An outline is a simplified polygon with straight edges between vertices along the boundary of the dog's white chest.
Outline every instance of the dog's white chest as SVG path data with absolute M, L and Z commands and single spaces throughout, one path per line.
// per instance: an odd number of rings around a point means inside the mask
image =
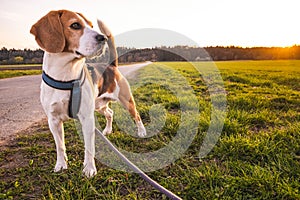
M 50 88 L 46 88 L 49 86 L 43 85 L 41 87 L 41 102 L 44 109 L 47 115 L 47 116 L 51 116 L 56 117 L 64 121 L 68 119 L 69 119 L 68 112 L 68 107 L 69 103 L 70 93 L 69 91 L 62 91 Z

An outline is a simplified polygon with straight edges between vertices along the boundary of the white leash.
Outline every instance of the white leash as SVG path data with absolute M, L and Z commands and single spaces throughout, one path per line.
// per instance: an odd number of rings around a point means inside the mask
M 181 200 L 181 198 L 176 195 L 162 186 L 152 179 L 141 170 L 129 160 L 119 151 L 118 150 L 107 138 L 103 135 L 101 131 L 100 131 L 96 128 L 95 130 L 101 137 L 109 146 L 110 149 L 115 152 L 122 161 L 126 163 L 126 165 L 130 167 L 134 172 L 138 174 L 145 180 L 158 190 L 163 193 L 171 199 L 177 200 Z

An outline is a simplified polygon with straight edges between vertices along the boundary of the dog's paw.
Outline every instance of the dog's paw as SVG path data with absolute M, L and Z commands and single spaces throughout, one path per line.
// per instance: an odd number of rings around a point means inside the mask
M 145 129 L 144 130 L 140 130 L 138 131 L 138 135 L 141 139 L 142 138 L 146 137 L 147 134 Z
M 138 125 L 138 136 L 142 138 L 146 137 L 147 133 L 146 134 L 146 130 L 142 122 L 138 122 L 137 127 Z
M 90 163 L 90 164 L 85 165 L 85 166 L 83 170 L 83 174 L 88 178 L 90 178 L 96 175 L 97 173 L 97 171 L 95 165 Z
M 112 132 L 112 128 L 110 128 L 106 127 L 103 131 L 103 134 L 106 135 L 113 133 Z
M 57 162 L 54 169 L 54 172 L 58 172 L 62 170 L 67 169 L 67 166 L 66 162 L 61 162 L 63 163 L 59 162 L 60 163 Z

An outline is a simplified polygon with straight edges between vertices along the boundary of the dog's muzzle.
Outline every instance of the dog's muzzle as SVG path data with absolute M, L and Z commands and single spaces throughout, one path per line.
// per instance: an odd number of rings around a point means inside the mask
M 106 42 L 107 41 L 107 37 L 103 35 L 99 34 L 95 37 L 96 41 L 101 42 Z

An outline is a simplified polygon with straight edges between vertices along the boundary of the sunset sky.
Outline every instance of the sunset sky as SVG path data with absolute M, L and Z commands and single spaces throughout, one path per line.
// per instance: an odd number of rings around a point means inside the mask
M 89 19 L 95 23 L 97 18 L 102 19 L 110 28 L 115 35 L 121 35 L 127 32 L 149 28 L 161 29 L 167 31 L 179 34 L 193 41 L 200 46 L 227 46 L 232 45 L 245 47 L 262 46 L 291 46 L 295 44 L 300 44 L 300 17 L 298 0 L 183 0 L 108 0 L 39 0 L 1 0 L 0 30 L 0 48 L 4 47 L 11 48 L 38 48 L 33 36 L 29 34 L 30 27 L 40 18 L 46 14 L 51 10 L 66 9 L 83 13 Z M 138 38 L 132 37 L 128 42 L 128 46 L 135 46 L 135 41 L 142 40 L 149 40 L 146 46 L 177 45 L 185 45 L 169 36 L 169 43 L 164 44 L 164 36 L 157 35 L 157 39 L 149 38 L 142 34 Z M 126 46 L 126 42 L 117 40 L 117 45 Z

